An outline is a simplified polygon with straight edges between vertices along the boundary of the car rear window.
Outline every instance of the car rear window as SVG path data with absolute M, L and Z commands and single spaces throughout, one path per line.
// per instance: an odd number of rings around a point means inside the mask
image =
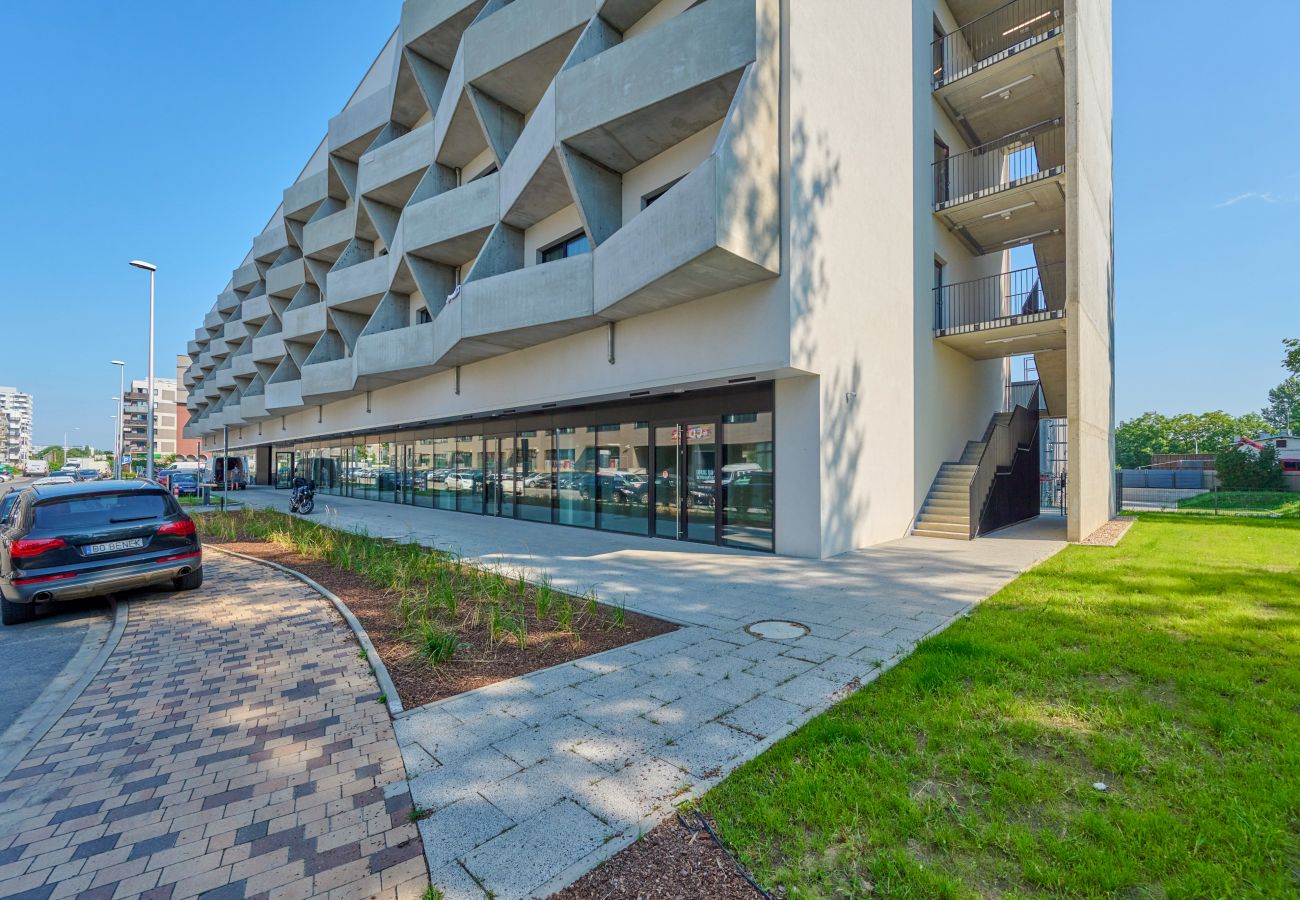
M 43 502 L 34 508 L 35 528 L 55 530 L 80 529 L 161 517 L 170 513 L 167 495 L 157 492 L 130 491 L 76 496 Z

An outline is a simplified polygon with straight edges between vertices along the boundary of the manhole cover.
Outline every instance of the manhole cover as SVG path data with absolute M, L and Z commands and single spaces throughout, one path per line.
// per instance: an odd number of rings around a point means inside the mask
M 788 640 L 797 638 L 807 635 L 809 631 L 808 627 L 795 622 L 775 620 L 769 620 L 752 623 L 744 630 L 757 637 L 770 640 Z

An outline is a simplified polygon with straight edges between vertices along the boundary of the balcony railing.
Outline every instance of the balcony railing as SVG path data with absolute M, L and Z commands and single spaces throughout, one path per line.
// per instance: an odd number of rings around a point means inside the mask
M 1041 268 L 1034 266 L 969 281 L 941 286 L 935 289 L 935 330 L 948 333 L 972 330 L 978 326 L 1062 309 L 1064 305 L 1065 263 L 1055 263 Z
M 934 41 L 932 45 L 934 88 L 938 89 L 970 73 L 982 64 L 986 64 L 1060 28 L 1063 20 L 1063 3 L 1059 0 L 1014 0 Z
M 940 159 L 933 163 L 935 206 L 940 208 L 985 196 L 1058 174 L 1063 169 L 1065 132 L 1062 119 L 1053 119 L 987 143 L 957 155 Z

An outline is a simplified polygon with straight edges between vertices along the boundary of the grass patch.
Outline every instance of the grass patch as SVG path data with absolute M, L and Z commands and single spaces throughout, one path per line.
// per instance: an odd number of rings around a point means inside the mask
M 600 602 L 594 590 L 579 598 L 555 589 L 547 579 L 534 586 L 520 574 L 471 564 L 453 554 L 328 527 L 316 520 L 271 510 L 244 509 L 237 512 L 199 514 L 194 517 L 204 542 L 222 544 L 299 569 L 341 597 L 362 623 L 392 676 L 404 704 L 410 707 L 676 629 L 672 625 L 650 617 L 630 615 L 621 607 Z
M 743 767 L 701 801 L 724 837 L 764 884 L 804 897 L 949 897 L 1010 896 L 1227 897 L 1297 896 L 1300 887 L 1300 522 L 1274 519 L 1192 517 L 1144 514 L 1118 548 L 1072 547 L 1020 578 L 885 675 Z
M 1300 494 L 1283 491 L 1220 491 L 1203 494 L 1180 500 L 1177 507 L 1181 510 L 1205 511 L 1244 512 L 1264 513 L 1289 517 L 1300 517 Z

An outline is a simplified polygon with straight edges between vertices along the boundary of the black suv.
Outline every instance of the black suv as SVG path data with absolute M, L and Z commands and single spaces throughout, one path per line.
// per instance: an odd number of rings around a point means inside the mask
M 193 590 L 203 585 L 202 550 L 194 523 L 165 489 L 152 482 L 112 481 L 30 487 L 22 492 L 6 520 L 0 523 L 0 611 L 5 626 L 30 620 L 35 604 L 74 599 L 169 583 L 177 590 Z

